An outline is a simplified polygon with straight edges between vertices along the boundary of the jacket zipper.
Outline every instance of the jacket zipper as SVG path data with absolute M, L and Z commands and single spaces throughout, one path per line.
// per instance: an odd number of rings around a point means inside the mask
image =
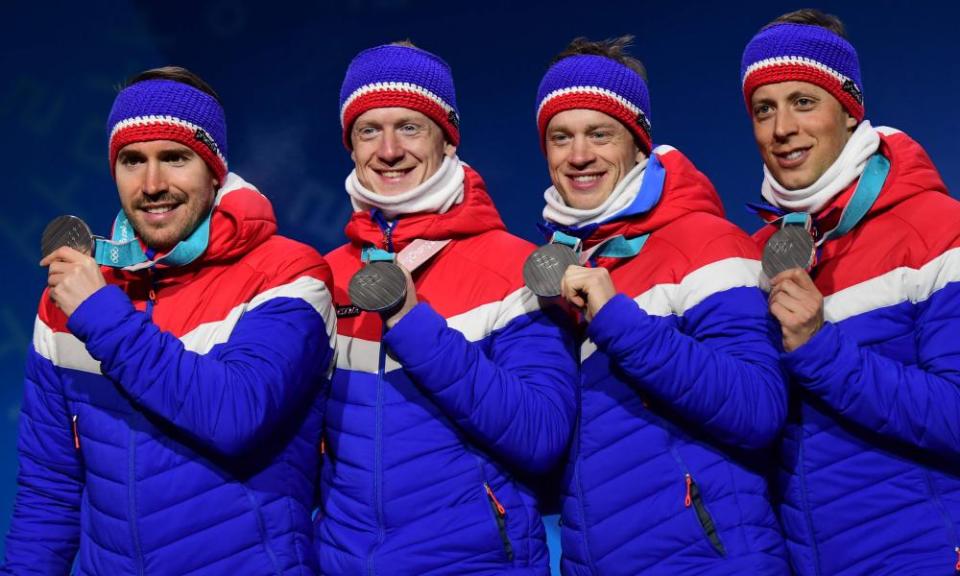
M 144 565 L 136 516 L 136 486 L 135 459 L 136 433 L 131 423 L 129 438 L 128 459 L 128 490 L 129 520 L 131 531 L 131 537 L 134 549 L 137 575 L 144 576 Z
M 78 415 L 74 414 L 72 417 L 72 430 L 74 446 L 75 450 L 80 450 L 80 442 L 78 428 Z
M 928 485 L 932 498 L 934 506 L 939 513 L 947 529 L 947 534 L 953 538 L 954 542 L 954 552 L 956 556 L 956 562 L 954 566 L 955 573 L 960 574 L 960 545 L 958 545 L 958 539 L 955 527 L 944 508 L 939 494 L 934 484 L 932 476 L 928 470 L 924 470 L 924 475 Z
M 721 556 L 725 556 L 725 549 L 719 538 L 714 521 L 707 510 L 702 500 L 699 487 L 693 479 L 690 473 L 685 473 L 686 494 L 684 504 L 688 508 L 692 505 L 698 520 L 712 546 Z
M 577 405 L 574 442 L 574 483 L 577 496 L 577 505 L 583 525 L 582 536 L 586 559 L 592 574 L 599 574 L 593 561 L 586 524 L 585 498 L 581 478 L 581 452 L 583 405 L 583 384 L 580 369 L 582 360 L 581 353 L 582 342 L 578 341 L 576 349 L 578 371 L 577 376 Z
M 714 521 L 705 506 L 699 488 L 678 452 L 675 446 L 671 440 L 670 447 L 670 452 L 680 467 L 684 475 L 685 494 L 684 505 L 687 508 L 693 507 L 698 521 L 713 548 L 722 556 L 726 555 L 725 548 L 721 541 Z
M 506 530 L 506 510 L 498 500 L 488 483 L 484 481 L 483 486 L 491 506 L 496 522 L 499 534 L 503 544 L 504 551 L 509 562 L 512 562 L 514 558 L 513 548 Z
M 821 576 L 821 566 L 819 548 L 814 531 L 811 508 L 808 503 L 807 498 L 808 493 L 804 457 L 804 434 L 802 408 L 797 440 L 798 444 L 798 459 L 799 477 L 801 489 L 801 498 L 804 516 L 809 534 L 814 558 L 814 572 L 816 576 Z
M 383 388 L 383 382 L 385 371 L 386 350 L 382 340 L 387 327 L 383 323 L 379 345 L 379 357 L 377 377 L 377 389 L 375 423 L 374 485 L 374 503 L 377 519 L 377 542 L 369 553 L 367 565 L 368 575 L 375 576 L 374 554 L 382 544 L 385 538 L 382 495 L 382 436 Z

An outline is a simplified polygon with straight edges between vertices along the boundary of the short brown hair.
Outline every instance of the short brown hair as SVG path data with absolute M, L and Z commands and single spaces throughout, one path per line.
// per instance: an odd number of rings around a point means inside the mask
M 577 55 L 596 55 L 608 58 L 626 66 L 641 76 L 644 82 L 648 81 L 646 69 L 643 63 L 638 59 L 628 54 L 626 50 L 631 44 L 634 38 L 631 34 L 599 41 L 592 41 L 584 37 L 577 37 L 561 52 L 552 59 L 550 66 L 565 58 Z
M 763 27 L 763 30 L 778 24 L 787 23 L 801 24 L 818 26 L 826 29 L 847 40 L 847 36 L 844 24 L 837 16 L 825 13 L 816 9 L 805 8 L 781 15 Z
M 202 91 L 209 95 L 222 105 L 220 98 L 210 85 L 196 74 L 185 68 L 177 66 L 166 66 L 152 69 L 141 72 L 127 79 L 121 88 L 122 89 L 143 81 L 158 79 L 175 81 L 192 87 Z
M 389 45 L 393 46 L 397 46 L 411 48 L 418 48 L 409 38 L 389 43 Z

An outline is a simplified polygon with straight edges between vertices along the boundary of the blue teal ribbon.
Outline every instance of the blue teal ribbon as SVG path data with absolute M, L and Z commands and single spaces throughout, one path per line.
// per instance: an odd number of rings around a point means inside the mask
M 126 269 L 134 267 L 138 269 L 152 267 L 160 263 L 171 266 L 181 266 L 191 263 L 204 253 L 209 243 L 211 211 L 195 230 L 186 238 L 178 243 L 172 250 L 159 259 L 151 260 L 144 251 L 136 234 L 125 213 L 121 210 L 116 219 L 112 239 L 95 238 L 94 257 L 98 264 L 110 267 Z
M 396 255 L 391 252 L 371 246 L 367 246 L 361 249 L 361 261 L 365 263 L 376 262 L 394 262 L 396 259 Z
M 603 242 L 600 249 L 596 251 L 592 256 L 597 257 L 626 258 L 633 257 L 640 253 L 650 234 L 646 234 L 628 239 L 622 235 L 615 236 Z M 552 237 L 551 242 L 565 245 L 571 248 L 579 255 L 582 251 L 582 244 L 579 239 L 559 231 L 555 231 Z
M 836 227 L 823 235 L 818 244 L 825 242 L 830 239 L 844 235 L 854 228 L 866 215 L 875 203 L 882 189 L 890 170 L 890 161 L 880 153 L 876 153 L 869 159 L 851 198 L 841 215 L 840 221 Z M 810 214 L 803 212 L 786 213 L 782 219 L 781 226 L 805 224 L 810 218 Z
M 612 238 L 605 243 L 602 248 L 595 253 L 595 256 L 617 258 L 628 258 L 633 257 L 639 254 L 649 237 L 649 233 L 643 235 L 628 239 L 621 235 Z

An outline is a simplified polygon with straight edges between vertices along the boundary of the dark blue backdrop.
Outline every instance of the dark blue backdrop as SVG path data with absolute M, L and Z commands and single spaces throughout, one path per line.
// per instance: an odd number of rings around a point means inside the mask
M 537 83 L 549 59 L 576 35 L 600 38 L 629 33 L 637 37 L 633 51 L 649 68 L 655 142 L 675 145 L 693 159 L 718 187 L 731 219 L 751 232 L 757 226 L 741 205 L 757 196 L 761 172 L 739 86 L 739 59 L 744 44 L 768 19 L 803 5 L 771 0 L 763 3 L 685 2 L 475 2 L 459 6 L 452 2 L 401 0 L 344 0 L 338 3 L 136 2 L 13 3 L 0 19 L 0 125 L 3 172 L 8 185 L 0 220 L 5 259 L 0 316 L 0 534 L 6 534 L 16 474 L 15 429 L 21 393 L 22 366 L 45 273 L 37 266 L 40 234 L 47 220 L 62 213 L 76 213 L 104 234 L 119 207 L 107 165 L 104 123 L 118 82 L 141 69 L 170 64 L 184 65 L 207 79 L 220 93 L 228 114 L 231 168 L 255 184 L 273 201 L 284 234 L 311 243 L 324 252 L 337 245 L 350 208 L 341 185 L 352 165 L 340 142 L 337 99 L 344 68 L 358 50 L 405 37 L 444 57 L 454 70 L 463 122 L 460 156 L 482 172 L 509 227 L 518 234 L 537 241 L 535 226 L 548 180 L 537 140 L 532 108 Z M 951 189 L 960 189 L 957 105 L 960 87 L 955 61 L 960 52 L 956 4 L 916 1 L 835 2 L 821 7 L 842 17 L 861 56 L 868 119 L 904 130 L 925 145 Z

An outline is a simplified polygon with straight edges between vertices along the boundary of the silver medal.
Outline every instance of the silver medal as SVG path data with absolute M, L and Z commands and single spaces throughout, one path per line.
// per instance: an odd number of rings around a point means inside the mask
M 526 286 L 539 297 L 549 298 L 559 296 L 561 281 L 568 267 L 572 265 L 580 265 L 577 256 L 573 249 L 563 244 L 552 243 L 540 247 L 529 256 L 524 264 L 523 275 Z
M 394 263 L 385 261 L 370 262 L 356 273 L 351 279 L 348 286 L 348 292 L 351 302 L 364 311 L 382 313 L 390 313 L 401 306 L 406 296 L 406 278 L 402 270 Z
M 767 242 L 763 250 L 762 263 L 762 269 L 766 276 L 771 279 L 781 272 L 792 268 L 809 269 L 813 262 L 815 249 L 814 240 L 810 233 L 802 226 L 788 225 L 777 231 Z
M 94 240 L 90 229 L 84 221 L 77 216 L 65 215 L 56 218 L 47 225 L 42 235 L 41 242 L 41 253 L 43 258 L 63 246 L 67 246 L 87 255 L 92 255 L 94 250 Z

